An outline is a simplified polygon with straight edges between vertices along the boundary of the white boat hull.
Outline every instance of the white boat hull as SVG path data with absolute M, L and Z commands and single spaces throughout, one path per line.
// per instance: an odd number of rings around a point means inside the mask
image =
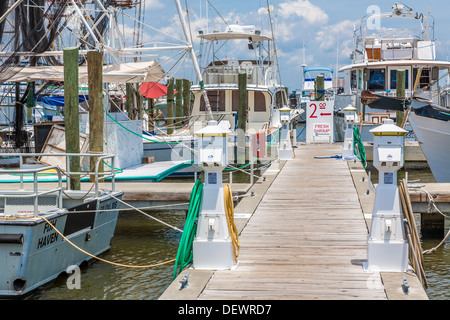
M 428 117 L 417 115 L 412 111 L 409 116 L 409 121 L 414 132 L 435 178 L 437 183 L 450 183 L 450 121 L 440 120 Z

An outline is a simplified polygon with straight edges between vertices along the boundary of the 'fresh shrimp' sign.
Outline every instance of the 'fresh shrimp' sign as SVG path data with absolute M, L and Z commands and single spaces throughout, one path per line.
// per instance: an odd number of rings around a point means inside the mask
M 333 143 L 333 103 L 329 101 L 310 101 L 307 105 L 306 116 L 307 114 L 306 127 L 307 125 L 306 140 L 307 143 Z

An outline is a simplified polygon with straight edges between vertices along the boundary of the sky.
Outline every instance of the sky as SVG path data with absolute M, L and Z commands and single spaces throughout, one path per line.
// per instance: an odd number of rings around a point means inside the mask
M 450 2 L 445 0 L 408 0 L 402 1 L 380 0 L 376 1 L 334 0 L 269 0 L 277 48 L 281 82 L 291 90 L 300 89 L 302 79 L 301 66 L 304 62 L 309 67 L 329 67 L 335 69 L 350 63 L 350 53 L 352 52 L 354 24 L 366 15 L 370 6 L 378 6 L 381 12 L 390 12 L 394 3 L 403 4 L 413 9 L 413 12 L 429 13 L 434 17 L 435 27 L 434 37 L 437 41 L 436 51 L 438 59 L 449 60 L 450 38 L 448 13 L 450 9 Z M 189 23 L 194 39 L 194 47 L 197 51 L 201 44 L 196 36 L 199 30 L 210 31 L 216 30 L 223 31 L 227 24 L 253 25 L 264 34 L 271 35 L 267 5 L 267 0 L 180 0 L 184 10 L 187 6 L 189 10 Z M 183 39 L 183 37 L 174 2 L 169 0 L 146 0 L 144 22 L 162 31 L 162 33 L 154 34 L 146 31 L 143 37 L 143 42 L 160 41 L 176 42 L 174 38 Z M 194 75 L 189 65 L 193 63 L 187 59 L 183 62 L 189 67 L 177 67 L 170 70 L 174 75 L 192 79 Z M 247 50 L 245 42 L 241 47 L 233 46 L 225 52 L 228 58 L 237 58 Z M 163 59 L 172 57 L 170 53 L 165 53 Z M 127 14 L 134 13 L 132 8 Z

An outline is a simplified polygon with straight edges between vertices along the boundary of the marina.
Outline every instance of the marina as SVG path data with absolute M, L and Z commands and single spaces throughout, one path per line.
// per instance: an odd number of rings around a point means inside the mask
M 355 300 L 448 300 L 450 296 L 448 270 L 450 231 L 450 185 L 448 164 L 450 62 L 444 58 L 439 19 L 399 2 L 382 9 L 375 4 L 362 10 L 360 19 L 354 10 L 340 13 L 344 22 L 309 0 L 292 0 L 238 5 L 226 16 L 217 9 L 228 9 L 212 0 L 160 2 L 156 1 L 70 0 L 8 0 L 0 4 L 0 267 L 0 299 L 12 300 L 145 300 L 181 302 L 246 301 Z M 304 48 L 297 48 L 287 28 L 314 31 L 303 23 L 318 14 L 323 22 L 308 45 L 299 33 Z M 262 313 L 242 306 L 235 310 L 222 308 L 222 313 Z M 191 314 L 187 303 L 177 314 Z M 325 32 L 329 17 L 336 24 Z M 239 17 L 235 10 L 250 11 Z

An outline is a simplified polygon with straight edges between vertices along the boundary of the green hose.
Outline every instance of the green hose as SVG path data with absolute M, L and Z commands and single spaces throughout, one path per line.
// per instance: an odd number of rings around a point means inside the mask
M 361 162 L 364 168 L 365 169 L 367 165 L 366 157 L 365 148 L 361 139 L 360 131 L 358 130 L 357 126 L 354 126 L 353 131 L 354 136 L 353 143 L 354 153 Z
M 192 263 L 193 257 L 193 241 L 196 234 L 197 229 L 197 225 L 196 221 L 201 207 L 202 194 L 203 190 L 203 183 L 201 180 L 197 180 L 191 192 L 189 208 L 187 215 L 185 224 L 179 246 L 176 258 L 174 272 L 173 277 L 173 281 L 180 274 L 185 267 Z

